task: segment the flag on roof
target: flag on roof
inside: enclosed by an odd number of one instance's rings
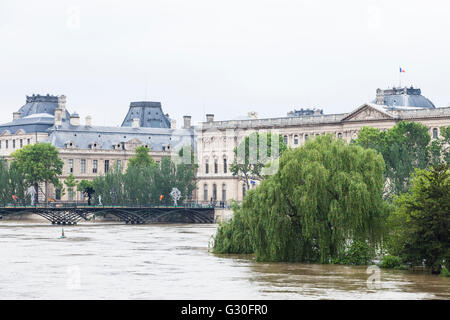
[[[406,71],[400,67],[400,73],[404,73]]]

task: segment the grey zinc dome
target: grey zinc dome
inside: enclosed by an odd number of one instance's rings
[[[19,109],[20,114],[20,118],[24,118],[33,114],[48,114],[53,116],[56,108],[58,107],[58,96],[48,95],[33,95],[31,96],[27,96],[26,100],[26,104]],[[70,114],[66,111],[66,119],[70,118]]]
[[[427,98],[421,95],[421,90],[418,88],[413,88],[412,86],[409,88],[395,88],[383,90],[377,88],[377,96],[373,103],[386,106],[389,109],[394,109],[403,107],[412,108],[419,108],[434,109],[435,105]]]

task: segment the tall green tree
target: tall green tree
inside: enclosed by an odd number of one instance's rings
[[[126,204],[126,199],[124,196],[124,184],[123,186],[124,175],[119,167],[117,162],[115,162],[111,169],[105,175],[94,178],[93,183],[93,187],[95,191],[96,198],[94,203],[99,203],[99,197],[100,195],[102,204]]]
[[[27,189],[28,189],[23,172],[18,169],[16,163],[12,162],[10,166],[8,174],[9,176],[9,199],[10,201],[13,194],[18,198],[18,202],[24,205],[28,204],[30,201],[30,197],[27,193]]]
[[[128,167],[148,167],[154,164],[155,163],[151,156],[149,154],[150,150],[148,147],[144,146],[138,146],[135,151],[136,155],[128,160]]]
[[[27,145],[11,154],[15,168],[23,175],[25,184],[34,186],[36,194],[35,195],[35,203],[38,203],[39,183],[43,182],[47,184],[51,183],[55,185],[59,185],[58,175],[62,174],[63,162],[58,155],[58,149],[49,143],[38,143],[31,145]]]
[[[246,184],[247,190],[250,189],[250,180],[261,180],[264,175],[264,167],[268,165],[274,165],[272,161],[277,159],[286,151],[287,147],[283,140],[283,137],[277,134],[255,132],[246,137],[234,150],[234,159],[230,166],[230,170],[234,176],[236,176]]]
[[[75,189],[76,185],[77,187],[77,182],[73,174],[71,173],[64,181],[64,183],[67,187],[67,189],[69,193],[69,200],[73,200],[73,196]]]
[[[422,265],[422,261],[431,268],[433,273],[440,273],[442,266],[450,270],[450,170],[448,164],[441,163],[425,170],[417,170],[412,181],[412,186],[409,192],[401,195],[396,200],[397,210],[389,217],[389,233],[390,253],[401,257],[404,262],[414,265]]]
[[[128,160],[128,166],[126,172],[123,177],[124,191],[124,195],[125,201],[129,204],[135,204],[144,205],[152,202],[152,196],[155,197],[154,173],[157,169],[157,165],[150,155],[149,153],[150,149],[144,146],[136,147],[136,156]]]
[[[0,203],[4,205],[5,205],[10,201],[11,197],[10,191],[9,172],[7,161],[3,159],[0,159]]]
[[[359,131],[358,138],[353,142],[364,147],[374,149],[381,153],[384,159],[386,167],[386,195],[389,196],[402,193],[407,191],[409,186],[409,178],[416,168],[423,169],[427,167],[430,161],[430,155],[429,144],[431,139],[428,133],[428,128],[420,123],[401,121],[390,129],[383,131],[374,128],[364,127]]]
[[[431,156],[431,164],[437,164],[442,162],[445,163],[450,164],[450,126],[441,126],[440,129],[440,136],[432,141],[430,146]]]
[[[88,205],[91,205],[91,201],[92,197],[95,192],[95,190],[93,186],[93,182],[88,180],[82,179],[77,186],[77,190],[83,194],[84,196],[88,198]]]
[[[237,251],[241,249],[245,251],[253,247],[257,261],[296,261],[329,263],[345,254],[349,243],[357,241],[367,243],[373,250],[381,243],[384,227],[386,205],[382,198],[384,162],[381,156],[374,150],[348,144],[331,136],[317,136],[301,147],[287,150],[281,158],[278,173],[263,180],[258,187],[248,192],[238,213],[239,218],[220,226],[215,239],[215,252],[228,253],[227,250]],[[230,230],[239,230],[240,237],[236,237]],[[245,244],[241,248],[237,242]]]

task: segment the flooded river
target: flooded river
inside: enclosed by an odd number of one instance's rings
[[[44,223],[2,221],[0,225],[0,299],[437,299],[450,299],[450,279],[441,277],[408,272],[371,269],[366,273],[367,267],[278,263],[257,263],[245,256],[223,257],[208,252],[208,244],[216,230],[217,225],[134,225],[90,223],[64,227],[66,239],[60,239],[62,228]],[[366,282],[373,275],[375,282]]]

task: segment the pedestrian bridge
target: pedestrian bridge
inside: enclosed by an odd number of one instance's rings
[[[19,215],[27,213],[36,214],[46,219],[53,224],[68,225],[74,225],[81,221],[88,221],[100,217],[111,215],[128,224],[170,223],[214,223],[214,206],[188,205],[182,206],[155,206],[151,205],[145,206],[132,206],[112,205],[92,206],[80,204],[62,204],[58,203],[53,205],[19,206],[6,206],[0,207],[0,216],[13,215]]]

